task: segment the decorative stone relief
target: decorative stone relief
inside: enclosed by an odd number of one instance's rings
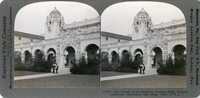
[[[94,34],[81,35],[80,36],[80,40],[91,39],[96,38],[100,38],[100,33],[92,33]]]

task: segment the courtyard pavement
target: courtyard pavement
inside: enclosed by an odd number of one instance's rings
[[[146,69],[145,74],[133,73],[125,73],[110,71],[102,71],[100,75],[86,75],[72,74],[69,72],[69,68],[64,68],[66,69],[59,70],[59,74],[47,73],[38,72],[22,71],[15,71],[14,83],[14,87],[17,88],[100,88],[98,87],[105,88],[186,88],[186,76],[181,76],[163,75],[159,75],[157,74],[155,69],[151,70],[147,70]]]
[[[101,87],[104,88],[186,88],[186,76],[182,76],[168,75],[158,75],[155,69],[151,69],[153,70],[147,70],[146,69],[145,74],[133,73],[135,74],[128,73],[124,73],[114,72],[103,71],[101,74]],[[117,73],[118,75],[116,75]]]
[[[57,74],[49,73],[36,72],[26,71],[15,71],[15,75],[16,74],[14,78],[14,80],[20,80],[29,79],[38,78],[45,77],[54,76],[67,74],[71,74],[69,70],[69,68],[66,68],[59,70]]]
[[[25,71],[15,71],[14,83],[14,87],[17,88],[99,88],[100,86],[100,76],[98,75],[86,75],[72,74],[69,72],[69,68],[64,68],[66,69],[59,70],[58,74],[48,73],[35,72]]]
[[[156,69],[150,69],[152,70],[147,70],[146,69],[145,74],[133,73],[126,73],[116,72],[102,71],[101,74],[101,81],[113,80],[118,79],[122,79],[129,78],[138,77],[152,75],[156,75],[157,74]]]

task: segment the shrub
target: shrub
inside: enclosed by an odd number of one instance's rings
[[[51,72],[51,68],[53,67],[53,62],[51,61],[46,61],[44,57],[44,54],[42,53],[41,53],[37,54],[37,56],[35,58],[34,63],[32,69],[32,71],[37,72]]]
[[[84,57],[82,57],[79,61],[79,63],[73,62],[72,63],[73,67],[70,68],[70,72],[73,74],[86,74],[95,75],[100,74],[99,65],[100,61],[99,63],[99,59],[96,58],[90,59],[88,57],[87,62],[88,60],[87,64],[86,61]]]
[[[114,70],[114,66],[111,66],[113,65],[109,63],[108,58],[109,57],[106,57],[102,59],[101,62],[100,67],[101,65],[101,71],[113,71]]]
[[[32,65],[32,55],[30,54],[28,54],[28,56],[25,61],[24,59],[24,62],[22,62],[21,57],[21,53],[15,52],[14,57],[14,66],[15,68],[13,69],[18,70],[25,71],[29,70]]]
[[[133,63],[132,58],[130,53],[125,53],[122,58],[121,62],[119,64],[121,65],[115,69],[115,71],[122,72],[134,73],[138,73],[139,64],[140,63],[136,61],[134,62]]]
[[[184,58],[183,60],[183,58],[179,60],[177,59],[175,59],[175,63],[173,65],[173,61],[171,57],[170,57],[166,60],[166,64],[164,64],[161,62],[159,62],[160,67],[157,69],[157,73],[161,75],[186,75],[186,62]]]

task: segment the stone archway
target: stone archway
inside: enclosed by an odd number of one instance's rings
[[[156,47],[154,47],[151,52],[152,62],[151,60],[152,64],[151,62],[152,66],[152,68],[158,68],[159,67],[159,63],[163,63],[162,60],[162,53],[163,53],[161,49],[162,48]]]
[[[111,54],[111,58],[112,56],[111,62],[116,62],[119,58],[119,56],[116,51],[112,51]]]
[[[97,57],[98,52],[99,48],[96,44],[90,44],[86,46],[85,50],[87,53],[87,58],[94,59],[96,57]]]
[[[64,63],[66,68],[68,66],[69,67],[73,66],[71,64],[71,62],[75,62],[76,61],[75,58],[75,49],[71,46],[67,47],[66,47],[64,51],[64,55],[65,61]]]
[[[39,54],[42,53],[41,50],[37,49],[37,51],[36,49],[34,53],[35,59],[37,59]]]
[[[125,54],[129,52],[127,50],[123,50],[121,53],[121,56],[125,55]]]
[[[183,58],[184,59],[186,59],[186,50],[185,46],[181,45],[177,45],[172,48],[172,53],[173,51],[174,57],[172,58],[179,60]]]
[[[22,62],[26,63],[30,61],[32,57],[31,53],[27,50],[25,51],[23,57],[24,55],[24,61]]]
[[[47,60],[53,63],[56,63],[56,53],[55,49],[51,48],[50,47],[47,51]]]
[[[140,61],[138,62],[143,63],[143,51],[142,50],[138,48],[138,50],[137,48],[134,52],[134,61]]]

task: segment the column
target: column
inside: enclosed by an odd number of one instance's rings
[[[63,54],[60,54],[60,63],[59,67],[61,68],[65,68],[64,59],[65,61],[64,57],[65,58]]]

